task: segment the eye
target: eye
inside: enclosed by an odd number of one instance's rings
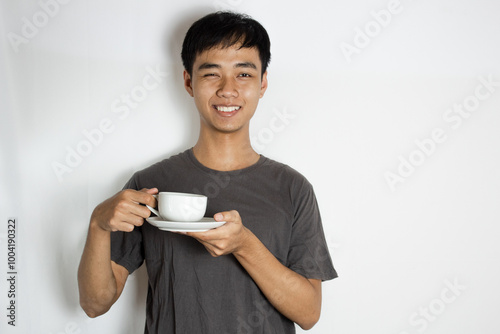
[[[251,75],[247,73],[243,73],[238,76],[242,77],[251,77]]]
[[[205,77],[210,77],[217,76],[213,73],[208,73],[203,75]]]

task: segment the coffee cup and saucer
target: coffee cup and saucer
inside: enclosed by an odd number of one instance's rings
[[[164,231],[179,232],[203,232],[223,225],[227,222],[219,222],[210,217],[204,217],[207,205],[207,197],[203,195],[174,192],[161,192],[156,195],[152,195],[157,199],[158,206],[158,210],[147,205],[147,206],[156,216],[150,217],[145,220],[150,224]]]

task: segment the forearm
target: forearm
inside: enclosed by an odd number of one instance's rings
[[[78,271],[78,281],[81,306],[90,317],[95,317],[104,313],[109,309],[116,299],[117,291],[117,286],[115,277],[113,273],[110,255],[110,232],[102,229],[92,222],[91,223],[89,229],[86,243]]]
[[[315,287],[309,280],[281,264],[276,258],[260,241],[252,232],[248,231],[249,235],[243,247],[233,253],[236,258],[246,270],[272,305],[282,314],[305,329],[309,329],[318,321],[321,309],[321,290],[320,283]]]

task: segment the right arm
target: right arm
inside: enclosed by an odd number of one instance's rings
[[[159,191],[155,188],[138,191],[132,190],[124,190],[100,204],[95,209],[91,217],[87,239],[78,271],[78,282],[80,297],[80,305],[90,318],[96,317],[107,312],[116,301],[122,292],[129,273],[127,269],[111,260],[111,249],[110,232],[115,231],[131,232],[136,226],[141,226],[150,213],[149,209],[139,204],[147,204],[151,206],[156,206],[156,201],[152,195]]]

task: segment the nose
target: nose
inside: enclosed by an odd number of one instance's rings
[[[237,84],[235,83],[234,79],[228,78],[224,78],[221,82],[220,86],[217,92],[217,96],[223,98],[233,98],[238,96]]]

